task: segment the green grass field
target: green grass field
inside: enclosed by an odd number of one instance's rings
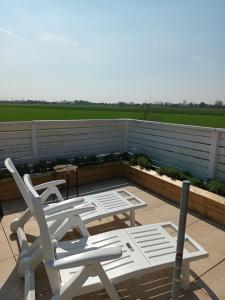
[[[0,121],[16,121],[39,120],[59,120],[66,119],[64,120],[77,119],[107,119],[124,118],[143,119],[143,113],[142,109],[135,107],[108,106],[100,105],[97,106],[93,105],[81,106],[83,105],[41,105],[31,104],[33,105],[25,104],[0,104]],[[225,128],[225,109],[205,108],[170,108],[153,106],[147,116],[148,120],[163,122],[194,125]]]

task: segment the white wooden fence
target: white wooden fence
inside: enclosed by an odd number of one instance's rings
[[[225,130],[212,128],[193,126],[189,126],[174,124],[170,124],[155,122],[142,121],[134,120],[129,126],[128,143],[129,151],[134,152],[143,152],[151,157],[155,165],[167,165],[174,166],[181,169],[189,171],[201,178],[214,177],[225,178]]]
[[[165,165],[174,166],[181,169],[189,171],[202,178],[213,177],[225,179],[225,129],[220,129],[163,123],[146,121],[132,120],[77,120],[75,121],[44,121],[22,122],[6,122],[0,123],[0,167],[3,167],[3,160],[7,157],[11,157],[17,163],[32,163],[40,160],[51,159],[59,157],[72,157],[81,155],[102,154],[113,152],[120,152],[127,151],[139,153],[144,153],[150,156],[155,165]]]

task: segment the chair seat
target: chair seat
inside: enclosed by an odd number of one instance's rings
[[[140,199],[127,191],[123,189],[119,190],[114,190],[87,196],[84,197],[85,201],[90,205],[94,205],[96,207],[96,211],[81,214],[82,221],[86,223],[101,217],[101,218],[110,216],[121,213],[129,212],[131,210],[138,209],[148,206],[145,202]]]
[[[168,222],[167,223],[163,223],[147,225],[142,226],[116,230],[77,240],[60,242],[56,252],[56,258],[62,258],[74,254],[92,250],[98,248],[114,246],[120,246],[122,250],[122,257],[102,263],[102,265],[112,283],[117,283],[135,276],[140,276],[146,273],[171,266],[174,262],[176,249],[176,237],[171,236],[166,229],[170,226],[175,229],[177,227],[173,224]],[[186,234],[186,239],[194,243],[197,248],[192,252],[188,252],[185,248],[184,253],[184,260],[190,261],[201,258],[206,257],[207,255],[206,251]],[[101,288],[101,283],[98,277],[89,277],[85,283],[83,292],[94,291]],[[81,268],[71,268],[60,270],[60,274],[62,282],[67,282]]]
[[[139,198],[130,193],[124,189],[119,189],[121,190],[116,190],[99,193],[82,197],[78,199],[83,198],[84,202],[83,201],[82,205],[91,205],[95,206],[95,210],[93,211],[80,214],[81,219],[84,223],[88,223],[97,219],[103,218],[121,213],[129,212],[130,210],[139,209],[147,206],[147,204]],[[44,209],[49,206],[53,205],[55,204],[48,204],[44,205]],[[68,200],[77,200],[78,198],[71,198]]]

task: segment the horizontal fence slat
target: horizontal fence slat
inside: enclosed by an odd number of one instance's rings
[[[183,134],[184,133],[192,135],[192,134],[202,136],[209,137],[211,136],[211,132],[214,131],[214,128],[195,126],[187,125],[175,124],[159,122],[143,121],[134,120],[131,126],[145,128],[161,131],[179,133]]]
[[[0,132],[18,131],[23,131],[30,130],[30,127],[32,122],[0,122]]]
[[[47,159],[51,159],[59,157],[73,157],[87,155],[96,155],[103,154],[120,152],[116,147],[117,145],[109,147],[105,148],[98,147],[100,148],[97,148],[89,149],[85,152],[85,154],[83,149],[76,149],[75,151],[71,151],[59,153],[55,153],[49,154],[50,153],[42,154],[40,157],[41,160]]]
[[[225,164],[223,163],[218,163],[217,166],[217,171],[225,172]]]
[[[148,140],[143,141],[140,139],[133,138],[128,140],[128,144],[131,140],[131,143],[135,143],[138,145],[143,145],[147,147],[162,150],[167,150],[172,152],[189,156],[191,158],[193,157],[202,159],[209,160],[209,153],[192,149],[185,148],[179,147],[174,146],[176,145],[164,145],[160,143],[151,141],[146,141]]]
[[[132,128],[131,126],[130,131],[131,133],[132,131],[139,134],[145,134],[157,136],[161,137],[177,139],[185,141],[195,142],[203,144],[210,145],[211,141],[211,137],[202,136],[198,135],[194,135],[194,133],[190,134],[185,132],[181,133],[174,132],[163,130],[162,131],[156,130],[150,128],[142,127],[137,126],[137,127]]]
[[[218,152],[219,155],[225,155],[225,147],[219,147]]]
[[[218,163],[224,163],[225,165],[225,156],[223,155],[219,155],[218,158]]]
[[[52,136],[60,136],[68,135],[91,134],[100,133],[98,134],[109,132],[107,133],[116,132],[121,132],[122,128],[121,126],[116,126],[114,127],[108,127],[90,128],[73,128],[59,129],[41,130],[37,130],[37,134],[39,137]]]
[[[85,128],[102,127],[109,126],[107,127],[119,126],[123,126],[124,122],[124,120],[70,120],[66,121],[62,120],[64,121],[35,121],[36,124],[38,129],[45,129],[43,130],[50,129],[56,129],[74,128],[80,128],[78,127]]]
[[[220,179],[225,180],[225,172],[223,172],[217,171],[216,173],[216,177]]]
[[[4,139],[4,141],[0,140],[0,149],[3,148],[5,148],[5,146],[12,146],[12,147],[16,145],[20,146],[22,145],[26,146],[24,145],[30,145],[31,147],[31,138],[20,138],[22,139],[18,138],[20,139]]]
[[[2,144],[4,140],[13,139],[17,140],[15,139],[30,138],[31,136],[31,132],[29,131],[15,131],[11,132],[0,132],[0,143]]]
[[[129,134],[129,138],[130,140],[134,139],[138,139],[145,142],[146,141],[158,143],[162,147],[172,146],[177,147],[178,153],[178,151],[182,151],[183,149],[192,150],[198,150],[202,152],[208,153],[209,156],[210,146],[208,145],[195,142],[190,142],[182,140],[172,138],[168,138],[164,137],[154,136],[142,133],[136,133],[130,132]]]
[[[60,148],[61,149],[66,149],[73,148],[75,149],[79,147],[83,147],[84,150],[87,149],[100,145],[113,145],[115,144],[120,145],[120,149],[121,148],[121,139],[120,139],[114,138],[116,139],[106,139],[98,140],[98,142],[97,142],[94,140],[82,140],[75,142],[68,142],[61,144],[53,143],[48,145],[48,147],[46,147],[46,144],[42,144],[41,148],[40,146],[39,149],[39,154],[41,154],[41,151],[45,150],[50,152],[52,150],[56,149],[56,150]],[[121,149],[118,150],[122,151],[121,150]]]
[[[81,134],[73,134],[67,135],[53,136],[37,137],[40,144],[42,143],[57,142],[71,141],[72,140],[76,141],[83,140],[98,139],[112,137],[118,137],[122,139],[123,137],[123,135],[121,131],[116,132],[112,131],[111,133],[107,132],[103,133]]]
[[[188,156],[179,154],[178,153],[170,152],[167,150],[162,150],[154,148],[151,147],[151,148],[144,145],[138,145],[134,143],[133,143],[131,144],[130,145],[131,149],[136,152],[141,152],[142,150],[149,153],[150,154],[151,152],[151,155],[154,154],[154,157],[157,158],[158,161],[160,161],[161,156],[165,156],[169,159],[174,159],[172,160],[177,161],[177,165],[181,162],[179,161],[185,162],[188,164],[193,164],[198,167],[202,167],[207,169],[208,165],[208,160],[203,160]]]
[[[197,176],[201,178],[206,178],[207,176],[207,168],[206,168],[199,166],[192,165],[183,161],[179,161],[173,158],[170,158],[166,156],[162,155],[160,156],[160,160],[159,160],[157,155],[156,154],[152,152],[148,152],[144,150],[143,149],[143,153],[147,155],[150,155],[152,160],[152,163],[157,166],[168,166],[175,167],[179,169],[191,172],[192,174]]]

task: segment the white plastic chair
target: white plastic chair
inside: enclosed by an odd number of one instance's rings
[[[11,224],[10,228],[12,232],[16,233],[19,227],[23,227],[26,223],[31,217],[33,213],[33,207],[31,202],[29,201],[30,197],[29,192],[26,187],[23,180],[18,172],[11,159],[7,158],[4,162],[5,165],[8,170],[12,175],[16,183],[18,188],[22,195],[25,202],[26,202],[27,208],[22,214],[19,218],[15,219]],[[34,187],[36,191],[43,190],[44,190],[41,195],[41,200],[43,204],[51,195],[56,195],[58,201],[63,203],[64,208],[71,207],[71,205],[78,205],[83,202],[83,199],[79,199],[73,198],[68,201],[64,201],[64,199],[61,194],[57,186],[65,183],[65,180],[54,180],[56,181],[52,181],[45,183],[37,185]]]
[[[141,226],[117,230],[92,236],[87,235],[81,239],[59,242],[54,241],[51,236],[41,201],[40,197],[35,190],[31,186],[30,191],[35,217],[39,226],[44,262],[53,295],[52,299],[72,299],[73,297],[96,291],[104,287],[109,295],[110,299],[120,299],[113,285],[133,277],[139,277],[147,273],[170,267],[174,264],[177,243],[176,237],[169,234],[168,226],[177,232],[177,227],[173,224],[169,222]],[[185,240],[191,244],[193,248],[191,252],[185,249],[183,259],[183,287],[187,289],[189,281],[189,262],[207,257],[207,253],[200,245],[187,235],[185,235]],[[84,225],[80,217],[77,215],[77,225],[81,227],[81,232]],[[68,227],[63,230],[67,231]]]
[[[123,190],[119,191],[128,195],[127,198],[122,197],[117,190],[78,198],[74,198],[56,203],[47,205],[43,202],[53,193],[58,191],[59,199],[62,200],[61,195],[56,186],[58,184],[62,183],[62,181],[56,181],[42,184],[37,186],[33,186],[29,175],[26,175],[24,181],[17,171],[11,159],[5,159],[5,164],[7,168],[11,173],[14,178],[21,193],[28,207],[21,217],[13,221],[11,225],[11,230],[17,234],[21,250],[20,252],[18,268],[20,276],[24,276],[24,266],[26,263],[25,257],[29,256],[29,266],[30,270],[34,270],[42,260],[41,243],[38,237],[29,247],[26,240],[26,236],[23,230],[24,225],[32,215],[35,218],[34,208],[31,199],[31,191],[46,188],[40,195],[40,199],[45,214],[49,232],[52,239],[61,240],[69,229],[74,228],[78,228],[81,232],[83,236],[88,236],[89,234],[84,224],[88,223],[95,220],[125,212],[130,211],[131,219],[131,224],[135,225],[134,214],[134,209],[147,206],[142,200]],[[81,218],[83,222],[79,224],[79,218]]]
[[[130,219],[131,226],[135,226],[135,210],[145,207],[146,203],[137,197],[125,190],[111,191],[78,198],[72,198],[65,200],[64,199],[57,186],[66,182],[63,180],[56,180],[34,186],[35,191],[39,191],[44,190],[41,195],[42,202],[45,206],[44,210],[48,214],[74,207],[80,204],[84,204],[86,206],[94,206],[95,208],[81,215],[82,220],[87,224],[92,221],[119,214],[126,214]],[[32,202],[30,204],[28,192],[23,180],[16,169],[11,159],[9,158],[4,161],[6,167],[12,175],[28,207],[21,216],[13,221],[10,227],[12,232],[16,233],[19,227],[23,227],[32,215],[33,211]],[[56,195],[59,203],[54,203],[49,205],[45,205],[45,201],[52,195]],[[32,182],[30,181],[27,187],[32,186]]]

